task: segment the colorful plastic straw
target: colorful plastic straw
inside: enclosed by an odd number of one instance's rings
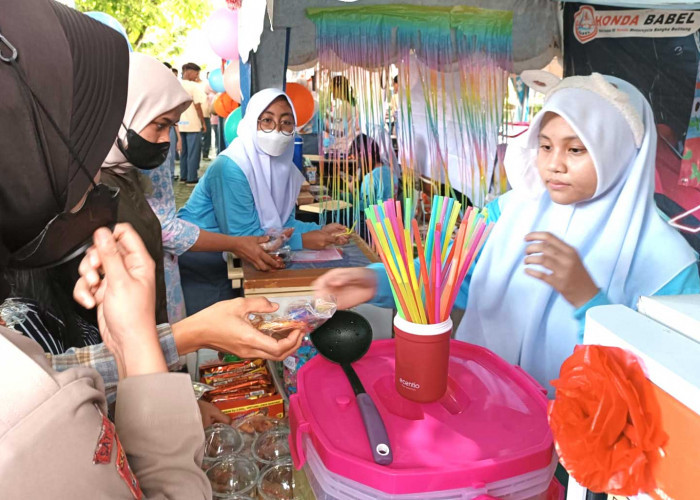
[[[367,226],[388,274],[396,306],[401,317],[414,323],[429,324],[441,323],[448,318],[461,285],[475,261],[489,233],[492,224],[486,224],[486,211],[468,207],[462,215],[461,222],[457,225],[462,205],[450,198],[434,196],[432,210],[425,241],[421,239],[418,223],[413,216],[414,208],[411,199],[406,199],[403,211],[399,202],[392,200],[366,208]],[[415,243],[418,259],[414,259],[413,241]]]

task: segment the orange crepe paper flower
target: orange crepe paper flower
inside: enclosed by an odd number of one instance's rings
[[[654,463],[661,458],[667,437],[661,428],[660,409],[638,358],[624,349],[594,345],[580,345],[562,365],[559,378],[551,383],[556,389],[556,396],[549,408],[549,420],[562,465],[577,482],[592,491],[625,495],[632,495],[653,490],[655,483],[651,470]]]

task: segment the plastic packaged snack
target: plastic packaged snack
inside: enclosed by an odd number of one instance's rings
[[[28,305],[16,301],[12,299],[6,299],[5,301],[0,303],[0,317],[8,328],[12,328],[17,325],[21,325],[26,320],[26,316],[29,311]]]
[[[244,441],[244,446],[241,452],[242,455],[252,457],[252,453],[251,446],[256,437],[271,429],[283,428],[287,428],[283,420],[272,418],[266,415],[256,413],[247,415],[239,419],[232,423],[233,427],[239,431]]]
[[[259,476],[259,472],[257,467],[254,462],[246,458],[240,457],[230,457],[219,461],[207,470],[206,474],[211,484],[212,488],[213,498],[223,498],[227,499],[234,498],[240,498],[240,495],[254,494]]]
[[[266,234],[269,238],[268,242],[261,244],[261,246],[265,251],[269,253],[277,250],[285,244],[288,239],[283,229],[271,229],[266,232]]]
[[[280,459],[291,458],[289,442],[289,434],[290,432],[288,428],[274,428],[263,433],[256,437],[252,444],[252,455],[256,462],[262,466],[267,466]]]
[[[262,500],[281,500],[298,498],[295,494],[295,489],[294,468],[291,459],[286,459],[275,462],[270,466],[263,470],[258,481],[258,494]]]
[[[214,389],[215,388],[211,386],[200,382],[196,382],[192,382],[194,392],[197,400],[201,399],[202,397],[205,393]]]
[[[205,429],[205,447],[202,467],[205,471],[212,467],[215,463],[225,458],[232,457],[239,453],[243,447],[243,438],[237,430],[228,425],[217,423]]]
[[[292,251],[290,245],[284,245],[274,250],[267,251],[268,254],[274,257],[281,259],[285,264],[289,264],[292,260]]]
[[[278,340],[286,337],[295,330],[301,330],[305,335],[311,332],[327,321],[336,312],[337,308],[334,298],[313,298],[296,301],[290,304],[282,314],[278,312],[274,314],[254,314],[250,316],[251,324],[260,331]]]
[[[318,352],[311,342],[309,338],[305,336],[299,349],[293,354],[287,357],[283,363],[283,378],[285,389],[288,395],[293,394],[297,392],[297,375],[302,366],[316,355]]]

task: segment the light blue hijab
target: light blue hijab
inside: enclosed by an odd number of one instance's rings
[[[513,189],[476,266],[470,285],[466,311],[456,338],[487,347],[510,362],[521,366],[551,392],[550,381],[558,377],[560,367],[578,342],[578,321],[573,317],[574,307],[549,285],[524,273],[525,235],[533,231],[548,231],[575,248],[594,281],[612,302],[635,308],[639,296],[654,294],[695,260],[694,252],[681,236],[664,222],[657,213],[653,197],[657,134],[650,105],[638,90],[623,80],[595,75],[567,78],[548,93],[543,110],[536,116],[521,145],[510,145],[506,160],[506,170]],[[538,174],[535,162],[540,128],[545,112],[553,112],[563,117],[575,131],[593,157],[598,181],[596,192],[590,200],[570,205],[560,205],[553,202]]]

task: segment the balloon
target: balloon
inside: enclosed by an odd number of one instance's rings
[[[237,61],[239,57],[238,48],[238,11],[225,8],[220,8],[212,13],[206,24],[207,33],[210,46],[215,53],[223,59],[232,59]]]
[[[227,147],[238,136],[237,131],[238,125],[242,119],[242,108],[238,107],[235,111],[232,112],[226,120],[224,126],[224,136]]]
[[[129,40],[125,29],[115,18],[110,15],[103,12],[93,11],[88,12],[84,12],[87,16],[106,25],[120,33],[125,39],[127,43],[130,52],[133,52],[133,49]]]
[[[302,85],[297,83],[287,83],[285,92],[291,100],[296,114],[298,128],[306,124],[313,117],[315,104],[313,97],[310,91]]]
[[[225,92],[223,77],[220,67],[210,72],[208,82],[211,88],[216,92]]]
[[[226,92],[234,101],[241,102],[242,98],[240,83],[240,71],[237,62],[227,66],[224,73],[223,80],[224,87]]]
[[[239,104],[232,99],[228,94],[222,92],[215,100],[213,105],[215,113],[220,117],[225,118],[229,116],[235,109],[239,107]]]

